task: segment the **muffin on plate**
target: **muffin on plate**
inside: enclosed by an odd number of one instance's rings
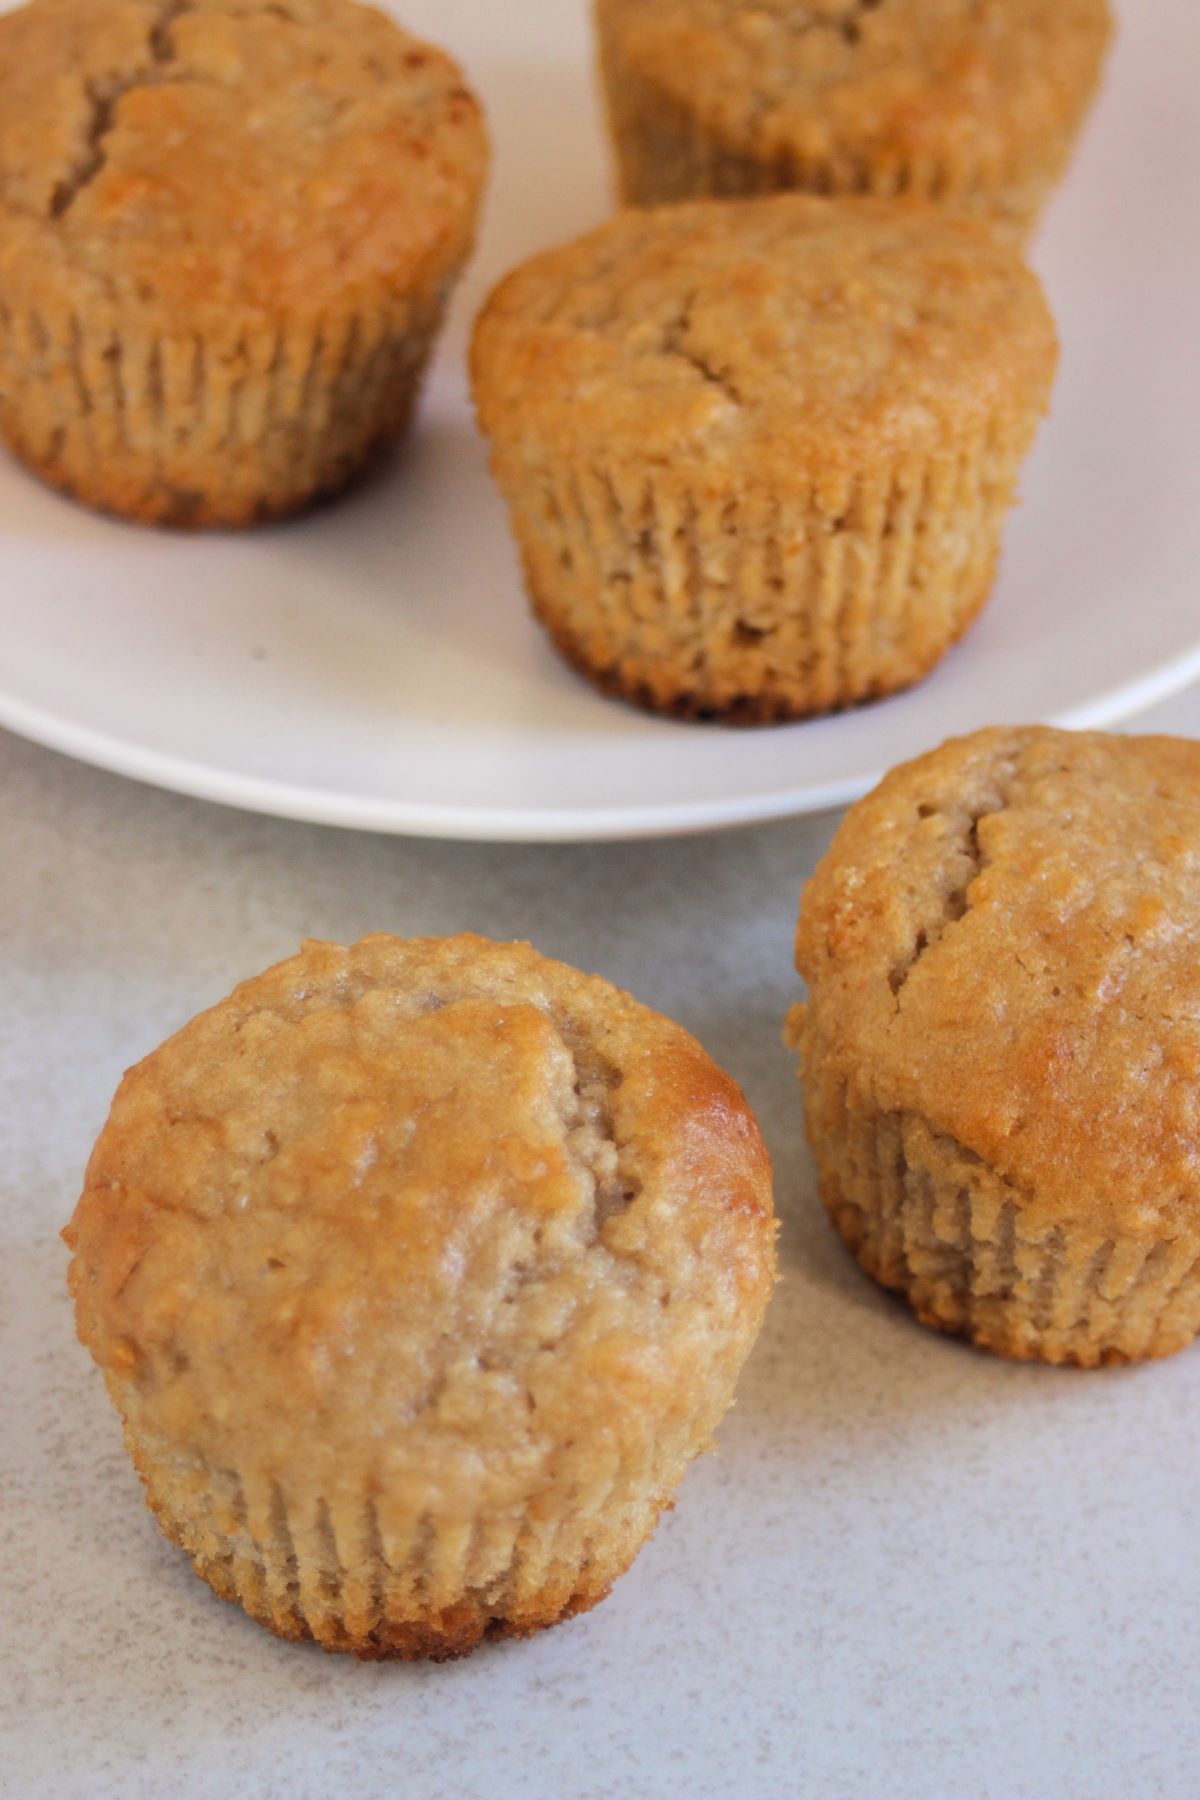
[[[712,200],[624,213],[570,245],[536,256],[498,286],[475,328],[472,367],[477,409],[511,518],[535,611],[564,655],[603,689],[676,716],[754,723],[801,717],[889,693],[922,677],[974,618],[992,586],[1001,530],[1020,464],[1049,398],[1057,352],[1054,326],[1036,276],[982,224],[917,202],[785,195],[734,204]]]
[[[135,519],[185,525],[240,525],[289,512],[343,486],[404,429],[450,290],[471,248],[487,159],[481,113],[453,61],[354,0],[288,0],[287,6],[224,0],[35,0],[0,19],[0,435],[37,474],[89,504]]]
[[[1112,21],[1106,0],[829,0],[596,0],[601,62],[624,199],[641,205],[704,195],[734,195],[792,189],[829,193],[916,194],[980,213],[1017,235],[1028,230],[1062,173],[1100,74]]]
[[[486,1637],[529,1634],[597,1603],[638,1552],[692,1457],[709,1446],[761,1322],[773,1279],[774,1233],[768,1157],[743,1095],[684,1030],[602,981],[515,945],[470,936],[409,941],[377,934],[350,948],[313,942],[197,1018],[126,1075],[92,1157],[68,1239],[79,1335],[100,1365],[155,1514],[207,1582],[278,1634],[371,1658],[463,1655]]]
[[[809,997],[791,1016],[821,1194],[835,1226],[870,1275],[904,1294],[921,1320],[1008,1356],[1087,1366],[1171,1354],[1200,1330],[1200,810],[1200,746],[1190,741],[1013,728],[981,731],[898,768],[849,812],[803,898],[795,950]]]

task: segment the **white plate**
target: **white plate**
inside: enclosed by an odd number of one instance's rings
[[[1200,111],[1192,103],[1200,50],[1200,10],[1185,0],[1139,0],[1123,17],[1108,84],[1069,181],[1052,208],[1036,255],[1063,330],[1064,356],[1052,416],[1025,474],[1025,501],[1010,523],[1001,582],[979,626],[914,693],[828,720],[743,733],[655,720],[600,698],[558,663],[527,616],[504,520],[469,413],[462,362],[471,318],[487,286],[518,258],[600,220],[609,193],[583,4],[544,0],[497,8],[484,0],[409,0],[404,20],[459,52],[486,101],[498,150],[485,242],[458,299],[412,445],[375,483],[309,518],[246,536],[192,538],[104,521],[47,492],[9,460],[0,458],[0,724],[124,774],[234,805],[330,823],[461,838],[560,839],[646,835],[798,813],[849,801],[886,766],[981,722],[1044,719],[1075,725],[1110,723],[1200,675],[1200,461],[1195,444],[1200,410],[1200,217],[1191,172],[1200,164]]]

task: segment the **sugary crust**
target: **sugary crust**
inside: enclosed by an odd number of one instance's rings
[[[736,206],[714,201],[623,212],[577,240],[531,258],[500,283],[479,318],[471,354],[480,422],[502,452],[511,442],[528,462],[553,454],[621,462],[626,452],[700,481],[740,470],[752,458],[776,486],[807,491],[820,478],[890,469],[896,459],[941,453],[1001,417],[1025,418],[1045,405],[1057,357],[1055,328],[1036,275],[983,225],[907,200],[836,202],[805,195],[778,195]]]
[[[123,308],[157,313],[164,328],[242,308],[253,314],[314,316],[356,299],[434,288],[469,248],[486,150],[479,109],[451,58],[401,31],[379,11],[343,0],[35,0],[0,20],[0,241],[6,296],[74,284],[82,300],[111,295]]]
[[[290,510],[342,484],[405,425],[448,292],[471,246],[487,156],[479,110],[452,61],[352,0],[292,0],[285,6],[246,0],[37,0],[0,20],[0,433],[42,476],[93,504],[136,517],[181,523],[240,523]]]
[[[733,207],[713,201],[623,215],[577,242],[533,259],[501,284],[478,321],[471,358],[476,399],[537,611],[559,646],[601,686],[676,715],[748,721],[804,716],[890,692],[921,678],[986,600],[1019,465],[1046,404],[1056,360],[1055,331],[1035,277],[983,227],[918,204],[782,196]]]
[[[876,1279],[905,1292],[922,1318],[1007,1354],[1088,1364],[1172,1353],[1200,1330],[1200,978],[1191,949],[1199,923],[1195,870],[1200,861],[1200,749],[1190,742],[1010,728],[958,740],[894,772],[849,814],[802,901],[796,959],[809,996],[792,1020],[823,1199],[843,1236]]]
[[[1052,7],[1035,0],[989,0],[971,6],[949,0],[849,0],[800,10],[779,0],[752,6],[735,0],[596,0],[600,53],[624,199],[647,205],[705,194],[742,194],[797,189],[826,193],[918,194],[983,214],[1019,233],[1028,228],[1062,171],[1098,80],[1112,25],[1107,0],[1068,0]]]
[[[769,1162],[741,1094],[683,1031],[612,988],[516,945],[376,937],[349,949],[313,943],[196,1019],[126,1076],[95,1150],[68,1238],[80,1336],[103,1369],[157,1517],[209,1580],[280,1630],[368,1654],[414,1654],[426,1640],[453,1654],[487,1633],[531,1630],[596,1599],[633,1557],[690,1458],[709,1443],[761,1320],[774,1271]]]

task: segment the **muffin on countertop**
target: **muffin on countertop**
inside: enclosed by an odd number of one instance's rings
[[[89,504],[133,518],[185,525],[240,525],[293,510],[343,485],[405,428],[448,295],[472,245],[488,154],[479,107],[447,55],[406,35],[379,11],[343,0],[38,0],[0,18],[0,434],[35,472]]]
[[[980,731],[898,768],[849,812],[803,898],[795,948],[809,998],[791,1017],[822,1198],[838,1231],[875,1279],[902,1292],[922,1320],[1009,1356],[1089,1365],[1171,1354],[1200,1330],[1200,744],[1189,741],[1015,728]]]
[[[600,50],[623,195],[628,202],[648,204],[708,194],[742,194],[794,189],[828,193],[916,194],[978,212],[1019,235],[1030,227],[1062,172],[1098,80],[1112,24],[1107,0],[815,0],[596,0]]]
[[[684,1030],[602,981],[513,945],[472,937],[408,940],[377,934],[350,948],[313,942],[194,1020],[124,1077],[67,1236],[80,1337],[102,1368],[153,1511],[205,1580],[278,1634],[369,1657],[455,1656],[487,1637],[528,1634],[596,1603],[639,1551],[691,1458],[709,1446],[758,1329],[774,1277],[770,1163],[743,1095]]]
[[[1057,355],[1055,329],[1036,276],[981,223],[917,202],[785,195],[738,203],[707,201],[624,213],[573,243],[536,256],[501,283],[478,320],[471,356],[476,405],[510,514],[535,610],[562,652],[602,689],[676,716],[754,723],[800,717],[895,691],[927,673],[987,599],[1019,465],[1048,402]]]

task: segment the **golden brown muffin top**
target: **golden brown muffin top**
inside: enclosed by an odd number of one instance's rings
[[[702,473],[716,462],[769,469],[781,483],[870,460],[958,447],[969,434],[1046,401],[1058,351],[1053,323],[1036,277],[986,226],[919,202],[783,195],[749,201],[707,200],[625,212],[572,244],[536,256],[500,283],[478,322],[471,360],[481,424],[489,433],[526,442],[533,457],[572,447],[583,457],[599,445],[606,460],[658,458]]]
[[[627,65],[725,137],[731,148],[827,160],[840,154],[908,165],[924,156],[976,168],[982,180],[1009,166],[1021,144],[1033,147],[1074,119],[1097,78],[1112,22],[1107,0],[813,0],[598,0],[600,15]]]
[[[193,309],[235,307],[314,314],[357,295],[436,286],[469,248],[487,151],[479,108],[449,57],[403,33],[378,11],[346,0],[35,0],[0,19],[0,273],[10,306],[35,282],[40,265],[69,270],[83,295],[165,309],[180,330]]]
[[[796,965],[820,1007],[822,1057],[883,1112],[916,1113],[1011,1182],[1034,1223],[1069,1222],[1138,1235],[1196,1222],[1200,1200],[1200,744],[1166,737],[1132,738],[1041,729],[994,729],[955,741],[894,771],[848,814],[802,900]]]
[[[126,1075],[94,1151],[68,1238],[79,1331],[142,1433],[219,1467],[308,1474],[314,1483],[378,1481],[470,1516],[483,1480],[495,1507],[528,1497],[565,1443],[620,1462],[660,1426],[700,1411],[712,1362],[752,1343],[772,1281],[774,1232],[767,1153],[741,1093],[685,1031],[608,985],[516,945],[469,936],[411,941],[376,934],[349,948],[314,942],[199,1016]]]

